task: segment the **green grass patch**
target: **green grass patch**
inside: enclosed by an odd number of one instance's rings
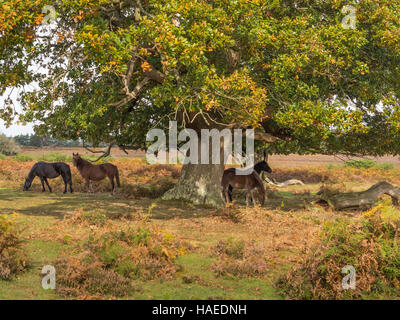
[[[34,161],[33,160],[35,159],[32,156],[24,154],[18,154],[14,156],[13,155],[13,159],[17,161],[24,162]]]
[[[51,153],[44,154],[40,156],[39,156],[35,159],[39,161],[52,162],[72,162],[72,155],[69,155],[57,152],[49,152]]]

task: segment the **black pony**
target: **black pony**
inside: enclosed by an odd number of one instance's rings
[[[267,163],[268,157],[265,151],[264,152],[264,159],[256,164],[254,166],[254,171],[256,171],[259,176],[261,172],[264,171],[270,173],[272,172],[272,170]],[[233,187],[230,185],[229,184],[228,191],[229,201],[232,202],[232,193]]]
[[[67,184],[69,184],[71,194],[73,192],[72,185],[72,179],[71,175],[70,166],[65,163],[61,162],[51,163],[41,162],[37,162],[32,168],[29,173],[24,185],[24,191],[27,191],[30,187],[35,177],[37,176],[41,179],[42,187],[42,192],[46,192],[44,182],[46,183],[50,192],[53,192],[46,178],[52,179],[57,177],[61,175],[63,179],[65,186],[64,193],[68,192],[67,191]]]

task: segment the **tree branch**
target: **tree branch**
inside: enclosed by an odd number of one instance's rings
[[[120,107],[124,105],[132,100],[136,99],[145,85],[151,80],[149,77],[145,77],[142,81],[137,84],[132,92],[129,92],[129,90],[126,94],[126,97],[118,102],[109,104],[109,106],[114,107]]]

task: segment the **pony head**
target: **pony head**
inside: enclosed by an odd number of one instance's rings
[[[267,162],[268,160],[268,155],[266,151],[264,150],[263,154],[264,156],[262,163],[262,170],[267,172],[270,173],[272,172],[272,170],[268,164]]]
[[[73,164],[76,168],[79,159],[81,158],[79,154],[80,153],[73,153]]]
[[[30,186],[31,188],[32,181],[28,178],[27,178],[24,184],[23,190],[25,191],[29,190]]]
[[[257,163],[257,167],[261,170],[259,171],[264,171],[271,174],[272,170],[268,164],[267,162],[268,160],[268,154],[267,156],[266,151],[264,151],[264,157],[262,162]]]

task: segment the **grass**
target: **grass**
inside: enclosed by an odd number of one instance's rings
[[[50,152],[48,153],[31,155],[29,154],[20,153],[11,157],[15,160],[21,162],[39,161],[52,162],[72,162],[72,155],[68,155],[63,153],[55,152]],[[91,161],[95,161],[99,157],[95,155],[84,155],[83,158]],[[103,158],[97,162],[102,163],[113,161],[112,157],[108,156]],[[0,156],[0,160],[5,160],[6,158],[4,155]]]
[[[33,267],[23,274],[10,281],[0,281],[0,299],[63,299],[52,290],[43,290],[40,285],[40,269],[47,264],[53,264],[58,257],[63,256],[65,251],[69,251],[74,243],[81,241],[90,231],[90,226],[70,225],[59,228],[54,226],[62,224],[64,217],[74,214],[74,210],[83,210],[91,213],[122,211],[135,213],[133,220],[123,221],[115,221],[116,225],[122,225],[135,227],[142,224],[141,215],[147,212],[151,204],[150,200],[135,201],[116,198],[103,194],[88,195],[84,194],[67,195],[17,191],[11,188],[1,188],[0,193],[0,213],[5,214],[18,213],[11,216],[22,227],[28,228],[25,232],[29,244],[27,248]],[[211,268],[213,260],[210,256],[211,249],[216,239],[225,239],[225,228],[231,224],[223,221],[221,226],[222,230],[217,229],[208,233],[204,240],[204,231],[194,230],[198,224],[213,224],[216,218],[211,209],[201,215],[203,208],[197,208],[198,218],[188,219],[193,214],[193,210],[165,207],[165,204],[158,204],[152,210],[151,222],[161,228],[171,230],[175,233],[179,232],[183,238],[198,247],[197,252],[187,254],[178,258],[178,262],[182,267],[175,279],[165,281],[159,280],[145,281],[140,279],[135,281],[135,286],[140,288],[127,298],[140,299],[210,299],[214,298],[233,299],[277,299],[282,297],[277,296],[270,280],[262,279],[237,279],[216,277]],[[175,211],[175,215],[170,215],[169,210]]]
[[[343,190],[350,191],[361,190],[382,179],[400,184],[400,169],[382,169],[375,167],[364,169],[350,167],[342,168],[307,168],[275,169],[273,175],[279,182],[289,177],[303,180],[307,185],[274,188],[264,208],[246,208],[243,204],[243,194],[238,191],[234,193],[235,207],[217,210],[180,202],[165,202],[155,199],[164,187],[177,182],[179,175],[179,166],[149,166],[141,160],[132,159],[112,160],[120,169],[122,187],[115,196],[109,196],[107,181],[95,185],[95,194],[84,193],[83,182],[75,168],[71,167],[76,193],[63,195],[61,177],[50,181],[55,193],[40,193],[40,182],[35,180],[31,191],[23,192],[21,187],[33,161],[23,162],[8,158],[0,162],[0,215],[9,214],[21,228],[25,228],[26,248],[32,263],[32,267],[12,280],[0,282],[0,299],[64,299],[53,290],[41,289],[41,268],[47,264],[53,265],[58,258],[72,255],[73,249],[86,243],[90,235],[128,228],[136,229],[144,225],[154,226],[189,244],[190,249],[174,261],[179,267],[172,279],[155,278],[151,280],[132,279],[135,290],[123,299],[283,299],[274,286],[276,279],[304,258],[306,251],[319,241],[318,236],[323,225],[338,218],[352,220],[352,216],[317,205],[313,206],[309,204],[323,184],[333,184]],[[267,267],[258,275],[216,273],[214,267],[221,257],[215,256],[215,248],[222,242],[243,243],[260,245]],[[233,264],[237,260],[228,260]]]

